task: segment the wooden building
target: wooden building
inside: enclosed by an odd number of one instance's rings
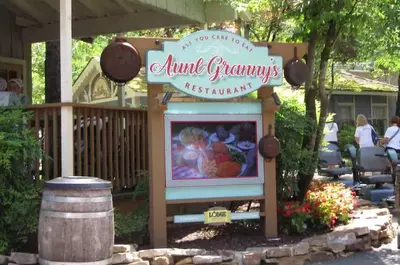
[[[48,156],[38,164],[35,179],[39,181],[64,175],[87,175],[99,177],[113,181],[115,190],[135,186],[135,175],[137,171],[147,168],[147,112],[141,109],[74,103],[72,85],[72,39],[107,34],[154,28],[216,22],[235,19],[246,14],[238,13],[229,6],[223,5],[217,1],[207,2],[200,0],[179,0],[173,1],[159,0],[39,0],[5,0],[0,2],[0,76],[8,79],[17,77],[24,79],[24,93],[31,102],[32,94],[31,59],[31,43],[53,40],[61,40],[61,104],[31,105],[27,107],[36,113],[30,124],[36,131]]]

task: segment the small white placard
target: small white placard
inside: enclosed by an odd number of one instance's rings
[[[0,91],[0,106],[9,106],[10,98],[10,94],[11,94],[10,92],[6,92],[2,91],[1,93]]]

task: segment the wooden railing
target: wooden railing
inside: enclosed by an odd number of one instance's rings
[[[147,111],[139,109],[106,106],[87,104],[68,104],[73,107],[74,115],[74,166],[74,175],[83,176],[93,176],[112,181],[114,190],[120,190],[124,188],[130,188],[135,186],[139,172],[148,169],[148,154]],[[55,178],[61,176],[61,139],[60,130],[62,125],[60,117],[61,104],[45,104],[43,105],[31,105],[26,108],[33,111],[33,118],[30,122],[30,126],[34,129],[44,151],[44,157],[37,164],[34,178],[38,181]]]

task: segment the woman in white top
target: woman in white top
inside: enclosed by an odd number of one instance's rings
[[[333,144],[338,145],[338,135],[337,135],[339,131],[338,126],[333,120],[330,120],[325,123],[324,133],[324,141]]]
[[[386,145],[386,150],[388,149],[392,149],[396,151],[398,153],[400,153],[400,129],[398,126],[400,122],[400,118],[398,116],[394,116],[393,118],[392,116],[391,122],[392,126],[388,128],[387,129],[385,133],[384,138],[381,142]]]
[[[356,123],[357,127],[355,133],[355,140],[359,146],[360,148],[369,147],[373,147],[374,145],[371,132],[372,133],[373,128],[370,124],[369,126],[367,119],[364,115],[361,114],[357,116]]]

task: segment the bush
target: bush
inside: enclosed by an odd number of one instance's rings
[[[348,144],[355,144],[354,137],[355,132],[356,128],[355,126],[347,125],[345,125],[340,131],[338,137],[338,143],[341,151],[343,151]]]
[[[350,189],[345,187],[343,183],[331,183],[315,182],[311,184],[306,196],[306,201],[310,206],[312,217],[312,222],[316,225],[331,227],[338,223],[347,223],[350,219],[349,215],[353,210],[355,206],[354,194]]]
[[[281,144],[281,154],[276,158],[277,166],[277,197],[279,201],[287,201],[297,194],[298,190],[297,179],[299,172],[309,172],[314,170],[313,164],[315,163],[312,151],[302,148],[303,138],[304,133],[308,132],[312,127],[312,123],[305,115],[304,105],[299,102],[297,98],[293,97],[284,99],[279,111],[275,115],[276,130],[275,133]]]
[[[278,212],[282,220],[282,228],[285,230],[294,231],[298,233],[304,232],[307,227],[307,223],[311,224],[311,227],[324,229],[333,227],[338,224],[346,224],[350,219],[350,214],[353,210],[355,206],[354,194],[350,189],[345,187],[342,183],[332,183],[314,182],[310,187],[306,199],[303,203],[296,201],[291,201],[283,203],[280,206]]]
[[[0,253],[6,253],[10,251],[15,250],[22,244],[26,242],[29,235],[36,231],[37,227],[39,208],[39,193],[33,182],[32,173],[32,165],[40,158],[41,148],[35,136],[34,132],[27,127],[24,121],[31,119],[31,113],[19,108],[15,109],[9,109],[1,108],[0,111],[0,213]]]
[[[144,199],[143,203],[136,209],[131,213],[123,214],[116,212],[115,215],[115,232],[116,236],[124,239],[130,242],[138,238],[144,237],[148,235],[149,204],[149,176],[147,171],[142,171],[138,176],[140,180],[135,188],[134,192],[132,193],[132,197],[133,201],[137,201],[139,199]]]

